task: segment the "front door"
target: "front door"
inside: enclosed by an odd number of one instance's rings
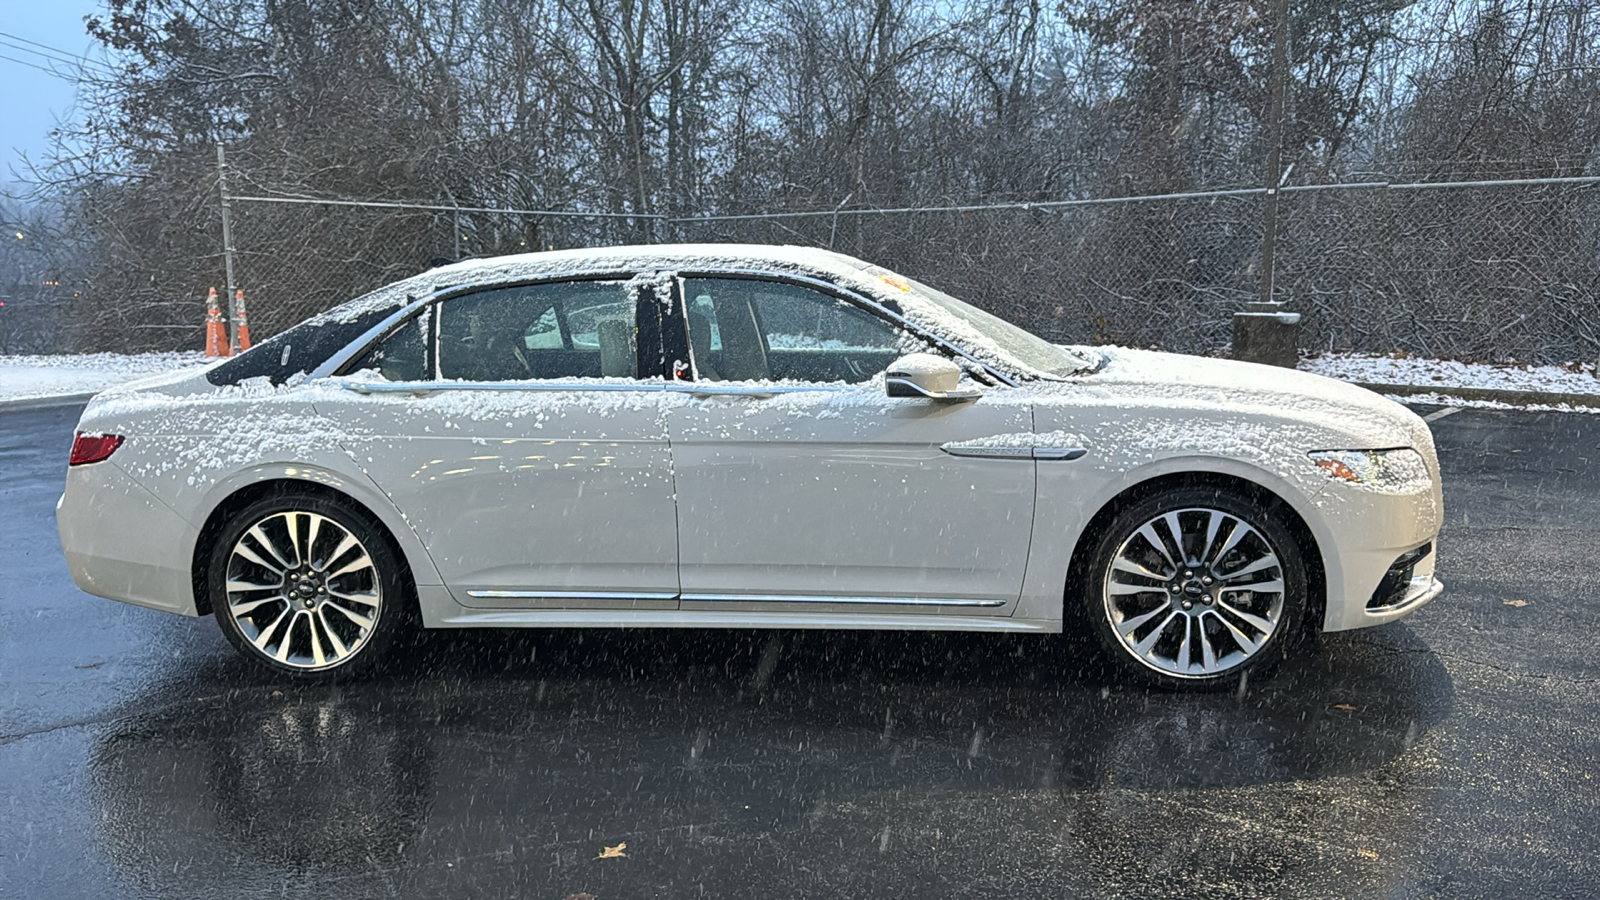
[[[346,423],[343,443],[415,529],[458,603],[479,608],[676,608],[678,592],[676,522],[669,451],[661,407],[660,349],[639,344],[657,340],[659,329],[644,327],[657,310],[647,283],[587,280],[496,288],[446,299],[391,336],[357,365],[367,370],[347,379],[356,389],[327,412]]]
[[[687,397],[667,407],[678,507],[682,609],[1007,615],[1020,593],[1033,522],[1034,466],[1032,459],[956,455],[943,448],[1011,435],[1022,446],[1031,445],[1031,407],[997,386],[976,402],[948,403],[887,397],[880,375],[899,355],[929,350],[919,340],[867,309],[806,285],[742,278],[686,278],[682,283],[695,382]]]

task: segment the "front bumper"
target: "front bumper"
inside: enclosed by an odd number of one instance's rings
[[[189,616],[197,614],[190,575],[191,556],[198,531],[114,464],[111,460],[68,468],[65,491],[57,504],[58,534],[75,584],[89,594]]]
[[[1427,489],[1406,494],[1378,493],[1332,485],[1315,499],[1325,532],[1318,535],[1327,575],[1327,608],[1322,630],[1331,632],[1378,625],[1403,617],[1440,595],[1443,587],[1435,576],[1439,532],[1442,522],[1442,501],[1436,483]]]
[[[1436,578],[1429,576],[1421,583],[1414,583],[1401,600],[1392,604],[1366,610],[1367,617],[1372,620],[1370,624],[1378,624],[1402,617],[1439,596],[1444,590],[1444,584]]]

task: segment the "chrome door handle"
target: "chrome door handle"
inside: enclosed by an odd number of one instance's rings
[[[1087,448],[1030,447],[1023,445],[1000,446],[983,444],[948,443],[941,446],[942,451],[953,456],[995,459],[1021,459],[1069,461],[1079,459],[1087,454]]]
[[[414,396],[424,396],[439,389],[433,386],[426,385],[395,383],[344,383],[345,389],[362,395],[383,394],[410,394]]]
[[[1070,448],[1044,447],[1034,447],[1032,453],[1032,457],[1037,460],[1058,460],[1069,461],[1079,459],[1087,454],[1087,448],[1078,447]]]

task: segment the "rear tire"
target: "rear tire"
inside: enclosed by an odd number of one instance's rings
[[[1302,556],[1276,501],[1265,502],[1225,488],[1190,486],[1142,498],[1121,509],[1095,539],[1084,566],[1077,573],[1077,607],[1107,658],[1118,671],[1136,680],[1169,689],[1217,689],[1236,685],[1242,676],[1263,674],[1298,646],[1307,607],[1307,580]]]
[[[353,676],[369,670],[413,623],[415,599],[401,564],[381,525],[364,509],[320,494],[286,493],[258,500],[230,516],[211,549],[206,580],[214,614],[225,636],[242,655],[275,672],[298,680],[317,681]]]

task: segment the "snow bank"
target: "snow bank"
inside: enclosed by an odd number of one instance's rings
[[[1422,358],[1402,358],[1354,353],[1325,353],[1299,361],[1299,370],[1347,381],[1383,384],[1473,388],[1562,393],[1600,394],[1600,381],[1591,370],[1573,371],[1561,366],[1543,366],[1470,363]]]
[[[134,380],[178,369],[195,369],[208,363],[202,352],[136,353],[131,355],[107,353],[60,355],[26,355],[0,356],[0,401],[27,400],[96,392]]]

